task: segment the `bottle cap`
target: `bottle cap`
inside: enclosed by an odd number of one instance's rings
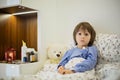
[[[25,46],[26,46],[26,44],[22,39],[22,45]]]

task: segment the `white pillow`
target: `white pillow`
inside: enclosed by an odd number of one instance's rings
[[[109,63],[107,62],[111,63],[116,62],[120,62],[120,35],[114,34],[98,34],[96,38],[96,43],[95,43],[98,48],[100,52],[98,58],[99,56],[98,61],[99,59],[99,63]]]

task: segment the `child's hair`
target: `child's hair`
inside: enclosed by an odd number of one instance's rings
[[[88,30],[89,34],[90,32],[91,37],[90,42],[89,40],[88,46],[92,46],[95,40],[96,34],[96,33],[92,26],[87,22],[82,22],[78,24],[75,28],[73,32],[73,37],[75,44],[76,45],[77,45],[76,36],[77,32],[81,29],[84,30]]]

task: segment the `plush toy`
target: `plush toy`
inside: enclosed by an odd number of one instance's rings
[[[46,63],[49,64],[58,64],[61,59],[67,50],[67,46],[62,44],[54,44],[50,45],[47,49],[47,59]]]

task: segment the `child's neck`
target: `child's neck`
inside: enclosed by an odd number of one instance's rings
[[[88,46],[81,46],[77,45],[77,47],[81,49],[84,49]]]

